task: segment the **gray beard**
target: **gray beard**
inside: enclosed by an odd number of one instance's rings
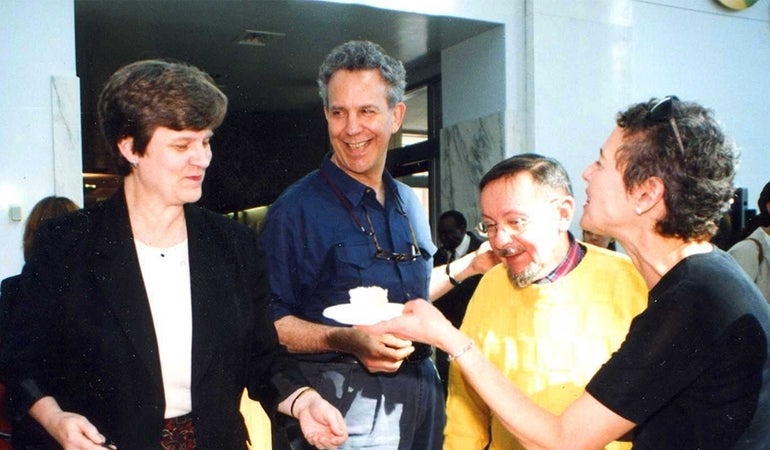
[[[519,288],[525,288],[532,284],[543,267],[543,264],[538,262],[532,261],[522,272],[517,274],[513,272],[511,268],[507,266],[507,272],[509,280],[516,286]]]

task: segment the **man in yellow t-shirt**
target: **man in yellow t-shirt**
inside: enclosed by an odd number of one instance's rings
[[[505,160],[491,169],[480,181],[481,230],[487,234],[491,245],[504,261],[484,275],[470,302],[461,329],[502,372],[531,399],[553,413],[560,413],[583,392],[584,387],[601,365],[622,342],[634,316],[645,309],[647,294],[644,282],[626,255],[577,241],[568,230],[574,214],[575,202],[567,173],[557,160],[534,154],[521,154]],[[450,367],[444,450],[510,450],[523,448],[496,418],[455,369]],[[628,449],[628,443],[612,443],[607,449]]]

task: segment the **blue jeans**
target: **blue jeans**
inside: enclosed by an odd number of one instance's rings
[[[301,361],[300,366],[305,375],[323,397],[338,408],[345,418],[349,436],[341,450],[365,449],[372,450],[441,450],[443,443],[443,431],[446,419],[443,391],[435,366],[429,358],[418,362],[405,362],[397,373],[389,374],[371,374],[363,366],[353,361],[321,363]],[[287,422],[286,432],[294,450],[314,449],[304,440],[296,419]]]

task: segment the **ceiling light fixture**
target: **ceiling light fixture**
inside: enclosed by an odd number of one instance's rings
[[[245,30],[243,34],[236,39],[236,43],[244,45],[259,46],[266,46],[274,41],[284,37],[285,33],[251,30]]]

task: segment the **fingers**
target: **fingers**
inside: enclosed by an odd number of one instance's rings
[[[392,358],[395,360],[400,361],[405,359],[409,356],[415,351],[415,347],[411,345],[409,347],[405,347],[397,349],[395,349]]]
[[[312,445],[319,449],[335,449],[344,443],[348,436],[346,429],[341,433],[334,432],[329,430],[318,430],[316,431],[312,431],[305,434],[305,439]]]
[[[370,372],[394,372],[399,369],[404,359],[414,352],[415,349],[411,341],[402,339],[390,334],[384,334],[373,337],[375,342],[369,354],[358,357]]]
[[[486,241],[476,250],[475,255],[471,263],[477,273],[485,273],[490,269],[502,261],[502,260],[493,250],[488,241]]]
[[[300,419],[300,424],[302,428],[304,436],[308,443],[319,449],[334,449],[342,445],[347,438],[347,428],[345,424],[344,419],[339,411],[320,397],[312,402],[308,407],[311,411],[311,415],[303,415]]]
[[[381,359],[389,361],[394,361],[402,359],[406,357],[414,351],[414,348],[411,341],[396,336],[392,334],[382,333],[375,333],[363,326],[359,327],[357,325],[356,330],[360,336],[359,340],[360,344],[356,348],[355,354],[360,360],[369,359]]]
[[[85,423],[81,427],[81,431],[84,436],[94,443],[102,446],[106,447],[107,440],[105,436],[100,433],[96,427],[84,418]]]
[[[387,361],[379,359],[365,359],[360,361],[366,368],[369,372],[374,373],[384,372],[385,373],[392,373],[398,371],[404,360],[391,361]]]
[[[422,302],[424,303],[424,301],[420,299],[414,299],[416,300],[411,300],[405,303],[403,314],[408,314],[413,312],[418,305]]]
[[[335,407],[331,418],[329,421],[329,425],[333,434],[338,437],[342,438],[343,440],[347,438],[348,433],[347,430],[347,426],[341,413]]]
[[[310,432],[305,435],[306,442],[318,449],[336,449],[342,444],[343,444],[347,436],[341,437],[322,432]]]
[[[413,351],[413,346],[410,340],[403,339],[396,336],[392,334],[387,333],[380,335],[380,342],[386,347],[397,351],[402,349],[407,350],[411,349]],[[407,354],[411,353],[411,350]]]
[[[95,426],[84,417],[73,413],[63,412],[60,419],[57,422],[55,436],[64,449],[93,449],[106,448],[115,449],[116,447],[112,444],[107,442],[105,436],[100,433]]]

